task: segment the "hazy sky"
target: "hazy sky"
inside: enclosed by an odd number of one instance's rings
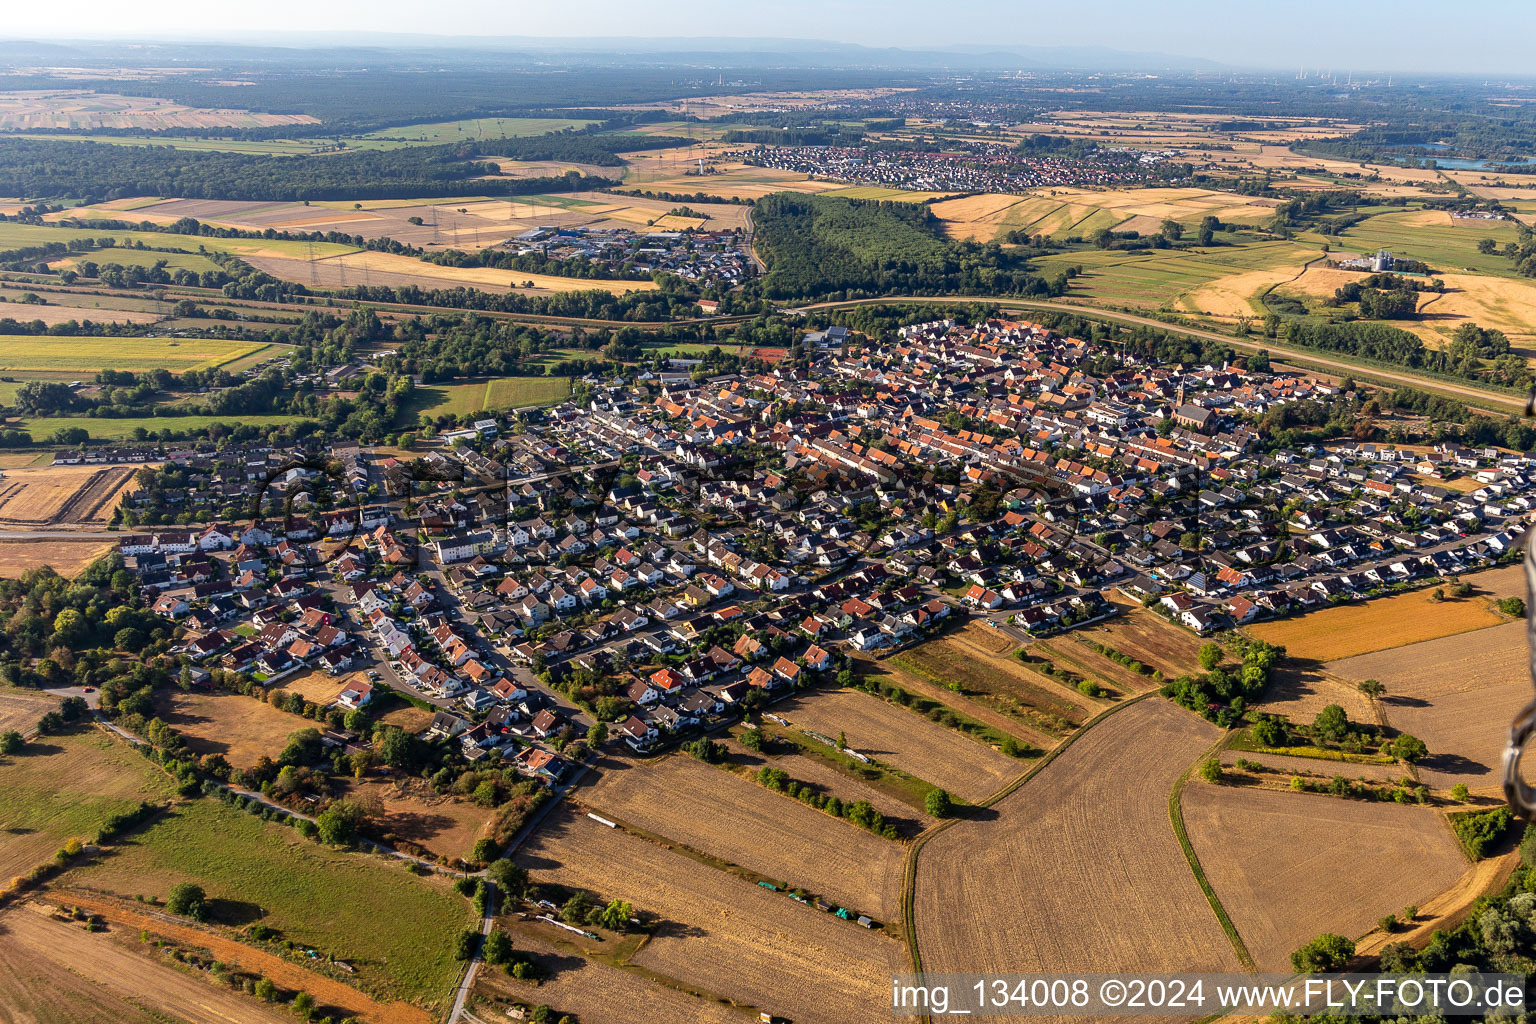
[[[0,37],[21,38],[92,36],[238,38],[243,34],[306,30],[420,33],[440,35],[593,36],[771,36],[914,48],[963,44],[1099,45],[1117,49],[1202,56],[1239,66],[1346,68],[1536,76],[1531,42],[1536,36],[1536,4],[1528,0],[1490,0],[1462,5],[1424,0],[1027,0],[572,0],[559,3],[537,0],[263,0],[237,3],[203,0],[74,0],[65,6],[32,2],[10,4]]]

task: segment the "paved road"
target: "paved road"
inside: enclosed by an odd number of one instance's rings
[[[1154,318],[1072,303],[984,296],[903,296],[818,303],[805,306],[804,311],[907,302],[918,303],[994,303],[1009,309],[1040,309],[1071,313],[1133,325],[1153,327],[1166,331],[1218,342],[1248,351],[1266,350],[1275,359],[1299,361],[1337,371],[1347,376],[1364,376],[1452,394],[1472,400],[1484,406],[1515,412],[1524,411],[1525,399],[1406,371],[1390,370],[1328,357],[1307,349],[1291,347],[1276,339],[1249,340],[1214,331],[1168,323]]]
[[[477,1019],[466,1013],[465,1007],[482,962],[484,941],[493,928],[498,893],[494,885],[490,884],[485,913],[480,926],[481,941],[469,963],[456,991],[454,1004],[445,1024],[457,1024],[466,1016],[472,1021]],[[547,815],[581,781],[588,768],[582,764],[563,782],[553,789],[553,798],[546,802],[512,839],[502,856],[510,858]]]
[[[12,531],[0,529],[0,539],[5,541],[24,540],[120,540],[125,536],[120,532],[44,530]]]

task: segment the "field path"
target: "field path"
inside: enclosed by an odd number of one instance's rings
[[[310,992],[320,1007],[334,1007],[378,1024],[432,1024],[433,1016],[425,1010],[403,1002],[382,1003],[352,987],[272,954],[216,933],[184,924],[167,914],[139,909],[131,903],[78,889],[55,888],[49,892],[52,900],[100,914],[111,923],[156,934],[211,951],[219,960],[270,978],[281,990]]]

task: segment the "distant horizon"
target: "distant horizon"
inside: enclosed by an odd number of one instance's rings
[[[1443,7],[1421,0],[1403,0],[1390,8],[1295,0],[1278,19],[1223,0],[1176,0],[1155,4],[1118,0],[1093,0],[1069,10],[1028,0],[951,0],[941,20],[916,0],[840,3],[788,0],[728,11],[694,0],[660,0],[644,7],[604,0],[582,4],[577,33],[569,9],[508,7],[480,0],[440,3],[428,8],[401,0],[344,0],[320,5],[274,0],[261,4],[213,8],[185,0],[163,0],[129,8],[99,0],[81,0],[69,9],[70,28],[60,24],[56,12],[33,7],[11,12],[0,43],[215,44],[299,49],[372,47],[493,49],[499,45],[655,55],[658,43],[684,43],[680,52],[719,53],[693,44],[731,45],[725,52],[776,52],[774,46],[857,47],[917,54],[1008,51],[1021,48],[1057,49],[1102,58],[1104,70],[1117,70],[1113,57],[1128,57],[1140,69],[1156,63],[1212,62],[1229,71],[1335,70],[1340,76],[1385,74],[1536,79],[1526,42],[1536,33],[1536,5],[1492,2],[1493,15],[1468,24],[1445,20]]]

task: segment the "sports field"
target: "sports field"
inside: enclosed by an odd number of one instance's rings
[[[78,336],[7,336],[0,339],[0,371],[23,374],[37,372],[90,375],[105,369],[141,372],[162,368],[177,372],[212,369],[255,355],[268,346],[264,343],[233,340]]]

